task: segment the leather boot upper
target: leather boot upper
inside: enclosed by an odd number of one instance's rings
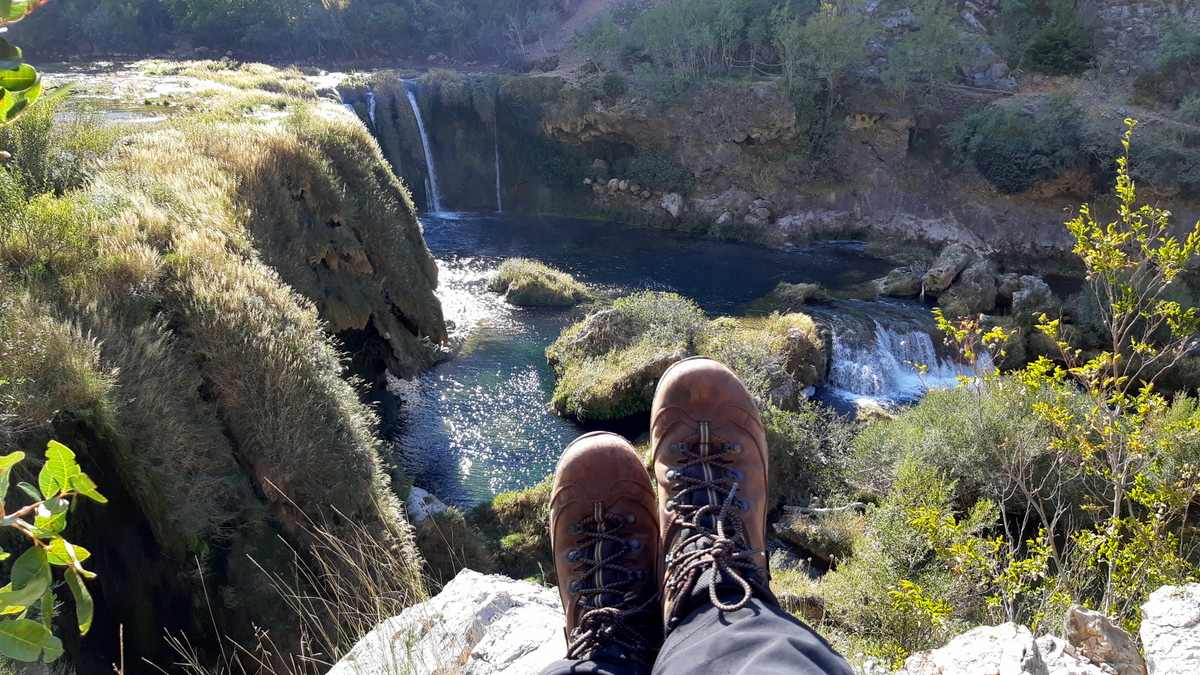
[[[726,367],[710,359],[694,358],[675,363],[660,380],[652,408],[651,428],[655,477],[659,487],[658,512],[665,556],[661,568],[664,620],[668,631],[681,619],[681,609],[695,592],[708,592],[708,601],[727,611],[745,604],[752,595],[771,599],[766,544],[768,454],[765,433],[755,402],[737,377]],[[732,589],[737,589],[732,600],[726,600]]]

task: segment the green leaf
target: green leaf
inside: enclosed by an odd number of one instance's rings
[[[4,506],[4,501],[7,495],[10,483],[11,473],[11,469],[24,459],[25,456],[23,452],[16,452],[0,457],[0,507]],[[4,119],[4,114],[2,102],[0,100],[0,119]]]
[[[52,624],[54,616],[55,604],[55,598],[53,588],[48,588],[42,597],[41,601],[40,616],[40,620],[43,625],[52,630]]]
[[[52,663],[61,657],[64,652],[62,641],[54,635],[50,635],[44,647],[43,661],[48,664]]]
[[[39,474],[38,483],[42,493],[48,498],[70,490],[74,478],[83,473],[75,459],[75,454],[64,445],[53,440],[48,443],[46,451],[46,461]]]
[[[81,546],[71,544],[64,539],[59,537],[52,540],[47,551],[47,557],[48,563],[57,566],[73,566],[86,560],[91,556],[90,551]]]
[[[46,0],[0,0],[0,25],[7,23],[13,23],[19,21],[25,17],[37,7],[46,2]]]
[[[12,121],[39,98],[43,90],[40,80],[34,85],[25,91],[15,92],[8,92],[7,99],[12,99],[12,103],[7,108],[4,112],[4,119],[0,119],[0,122],[10,122]],[[0,105],[0,109],[6,106]]]
[[[36,487],[26,482],[23,481],[18,483],[18,487],[35,502],[45,501]]]
[[[67,525],[67,511],[60,511],[56,513],[48,512],[45,515],[39,514],[35,516],[33,536],[41,539],[45,539],[53,537],[63,532]]]
[[[106,504],[108,501],[98,490],[96,485],[89,476],[82,472],[72,479],[72,489],[79,494],[102,504]]]
[[[34,67],[27,64],[22,63],[17,68],[0,70],[0,87],[11,92],[15,92],[28,90],[40,82],[40,76]]]
[[[17,606],[30,606],[37,602],[50,585],[51,575],[46,552],[36,546],[29,549],[17,559],[12,568],[11,583],[0,591],[0,607]]]
[[[4,38],[0,38],[0,70],[15,70],[23,61],[23,54],[21,49],[12,44]]]
[[[51,635],[50,631],[41,623],[27,619],[0,620],[0,654],[17,661],[26,662],[36,662],[49,642]]]
[[[83,580],[74,569],[68,569],[65,575],[67,583],[75,602],[77,623],[81,635],[86,635],[91,628],[94,610],[93,600]]]

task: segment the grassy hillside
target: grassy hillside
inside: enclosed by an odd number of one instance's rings
[[[220,633],[246,643],[265,628],[279,658],[297,652],[305,624],[318,616],[325,660],[355,637],[336,612],[281,601],[279,585],[305,587],[294,570],[333,567],[339,574],[312,576],[308,598],[338,598],[340,583],[361,583],[366,561],[338,547],[369,538],[371,578],[388,585],[380,612],[392,611],[424,594],[419,558],[382,466],[375,414],[364,401],[339,334],[355,345],[361,372],[378,376],[383,365],[405,374],[430,362],[445,330],[434,291],[437,275],[405,190],[382,161],[377,145],[356,118],[302,90],[277,93],[222,84],[181,104],[192,111],[149,125],[109,126],[93,115],[68,115],[53,123],[61,93],[0,132],[0,148],[12,154],[0,174],[0,448],[37,450],[51,437],[69,444],[113,499],[109,506],[83,508],[80,542],[96,553],[99,578],[97,626],[85,645],[70,647],[82,672],[106,668],[114,659],[120,625],[127,655],[171,660],[163,634],[188,633],[201,662],[215,658]],[[211,69],[215,79],[230,81],[236,74]]]

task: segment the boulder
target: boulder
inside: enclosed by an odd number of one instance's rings
[[[1022,275],[1018,281],[1017,288],[1012,292],[1011,299],[1012,314],[1022,320],[1030,320],[1035,319],[1043,313],[1052,311],[1056,303],[1052,292],[1049,286],[1042,278],[1031,275]]]
[[[1161,588],[1153,593],[1142,607],[1143,619],[1140,630],[1149,675],[1193,675],[1200,672],[1200,584],[1189,584],[1185,586],[1170,586]]]
[[[997,292],[996,276],[994,264],[984,258],[974,262],[962,272],[952,286],[941,294],[938,304],[949,317],[964,317],[990,312],[996,308]]]
[[[952,243],[943,249],[934,263],[926,273],[923,280],[926,292],[939,293],[949,288],[959,274],[978,258],[975,251],[965,244],[959,243]]]
[[[922,294],[923,286],[923,280],[921,272],[911,267],[901,267],[893,270],[883,277],[878,279],[873,282],[879,295],[889,297],[916,297]]]
[[[1050,675],[1033,635],[1028,628],[1011,622],[996,626],[980,626],[955,638],[942,648],[912,655],[907,659],[901,672],[905,675]]]
[[[683,209],[684,201],[682,195],[675,193],[668,193],[663,196],[661,203],[662,209],[668,212],[674,218],[678,219]]]
[[[1057,637],[1048,635],[1037,639],[1036,643],[1042,658],[1046,665],[1049,675],[1112,675],[1112,671],[1092,663],[1078,652],[1069,642]]]
[[[773,312],[792,312],[801,310],[806,304],[828,302],[831,298],[829,292],[819,284],[809,283],[794,283],[780,282],[769,294],[752,302],[748,309],[751,313],[760,314],[767,314]]]
[[[501,576],[487,576],[468,569],[462,571],[433,598],[404,610],[399,616],[386,620],[365,636],[329,671],[329,675],[390,675],[394,673],[429,675],[454,672],[464,675],[525,675],[538,672],[551,662],[564,656],[566,647],[563,632],[564,619],[558,595],[551,589]]]
[[[1078,653],[1093,663],[1110,667],[1116,675],[1146,675],[1146,665],[1133,638],[1123,629],[1116,625],[1109,617],[1102,613],[1075,606],[1068,610],[1064,624],[1065,637]]]
[[[449,507],[433,494],[419,487],[414,486],[410,490],[406,506],[407,514],[411,522],[415,525],[419,524],[437,514],[446,512]]]

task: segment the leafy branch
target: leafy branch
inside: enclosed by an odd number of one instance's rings
[[[23,61],[22,50],[0,36],[0,124],[11,122],[38,99],[42,92],[41,76],[33,67]],[[7,25],[21,21],[39,7],[45,4],[48,0],[0,0],[0,32],[4,31]]]
[[[52,568],[61,568],[64,580],[74,600],[77,624],[81,635],[86,635],[92,625],[94,602],[84,582],[97,576],[82,565],[91,555],[87,549],[69,542],[62,535],[67,526],[67,517],[74,498],[85,497],[99,503],[107,502],[93,481],[83,472],[71,450],[52,440],[46,448],[46,460],[38,476],[37,486],[21,481],[15,486],[33,501],[9,513],[5,503],[0,501],[0,527],[12,529],[29,540],[30,546],[12,565],[10,581],[0,589],[0,655],[22,662],[54,662],[63,652],[62,642],[52,631],[56,602]],[[25,452],[16,452],[0,457],[0,499],[7,496],[14,468],[25,459]],[[12,555],[0,550],[0,560],[7,560]]]

